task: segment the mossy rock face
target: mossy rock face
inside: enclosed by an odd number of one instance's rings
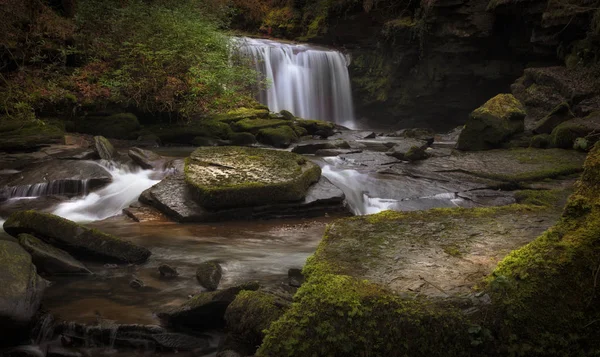
[[[296,119],[293,124],[305,129],[309,135],[318,136],[324,138],[326,138],[335,134],[335,130],[336,128],[334,123],[325,121],[318,120]]]
[[[137,132],[140,128],[139,122],[136,116],[130,113],[123,113],[107,116],[92,116],[84,118],[78,125],[78,131],[89,134],[105,136],[109,138],[124,139],[133,139],[137,138]]]
[[[598,327],[592,327],[600,318],[600,298],[595,294],[597,282],[594,274],[598,271],[598,258],[600,250],[600,147],[597,143],[589,154],[585,162],[583,175],[576,186],[576,191],[569,199],[562,216],[557,224],[529,244],[509,254],[487,279],[485,289],[491,295],[500,329],[497,336],[507,340],[509,349],[523,355],[553,356],[574,355],[592,355],[599,350]]]
[[[228,123],[233,123],[239,121],[243,119],[247,119],[268,118],[270,113],[268,108],[248,108],[242,107],[228,112],[225,114],[220,114],[215,117],[219,120]]]
[[[148,129],[158,136],[163,143],[191,144],[196,137],[203,137],[227,140],[232,132],[231,127],[226,123],[213,119],[197,119],[186,125],[175,125],[153,126]]]
[[[257,138],[258,142],[278,148],[287,148],[293,143],[297,142],[299,139],[295,131],[291,127],[287,126],[279,126],[281,127],[261,129],[258,133]]]
[[[239,341],[250,346],[256,346],[260,345],[264,337],[264,330],[270,327],[271,323],[280,318],[289,306],[290,302],[284,300],[272,294],[262,291],[247,291],[240,292],[226,310],[225,317],[228,331]]]
[[[87,275],[92,274],[82,263],[78,261],[69,254],[62,250],[45,243],[37,238],[28,234],[20,234],[18,237],[19,243],[25,250],[31,254],[33,262],[39,271],[51,275]]]
[[[297,118],[291,113],[292,112],[286,110],[284,110],[280,111],[280,113],[284,118],[288,120],[293,120]]]
[[[540,134],[532,137],[530,142],[530,146],[534,148],[546,148],[551,146],[551,138],[549,134]]]
[[[249,132],[253,134],[258,134],[259,131],[266,128],[273,128],[277,127],[290,125],[290,122],[286,120],[270,119],[244,119],[232,124],[233,129],[238,132]]]
[[[573,148],[574,143],[577,138],[587,138],[591,144],[595,143],[597,140],[597,135],[589,135],[600,132],[600,111],[596,111],[584,118],[578,118],[567,121],[557,126],[552,132],[552,144],[554,147],[567,148]]]
[[[2,287],[0,290],[0,333],[4,336],[0,340],[0,347],[6,344],[13,344],[19,341],[18,336],[23,328],[27,326],[39,308],[42,297],[46,284],[37,274],[36,267],[32,264],[31,257],[25,250],[16,243],[7,241],[0,241],[0,280]]]
[[[574,118],[574,114],[571,111],[570,106],[566,103],[562,103],[553,110],[553,111],[541,120],[536,126],[533,131],[539,134],[550,134],[555,127],[564,122],[573,118]]]
[[[92,256],[125,263],[142,263],[152,254],[147,249],[140,247],[111,235],[92,229],[55,215],[31,211],[20,211],[12,214],[4,224],[4,230],[9,234],[17,238],[19,234],[31,234],[75,255]]]
[[[220,147],[216,148],[200,148],[193,152],[186,161],[185,170],[185,179],[187,183],[194,192],[196,201],[203,207],[210,208],[220,208],[264,205],[283,202],[298,201],[304,198],[310,185],[318,181],[321,173],[320,168],[299,155],[293,153],[255,148],[233,147]]]
[[[216,261],[206,261],[199,265],[196,271],[196,277],[199,283],[210,292],[216,290],[221,280],[223,271],[221,265]]]
[[[499,146],[513,135],[524,131],[524,119],[526,114],[522,105],[512,94],[501,94],[487,101],[484,105],[472,112],[465,126],[458,139],[457,148],[460,150],[472,151],[485,150],[501,147]]]
[[[53,125],[47,124],[41,121],[22,122],[12,121],[4,121],[0,123],[0,151],[13,151],[32,150],[41,146],[52,144],[64,143],[64,131]]]
[[[109,140],[102,136],[94,136],[94,147],[96,152],[101,159],[106,160],[111,160],[117,155],[117,151],[114,147]]]
[[[224,327],[225,323],[224,317],[227,308],[235,299],[240,292],[247,290],[258,290],[260,286],[257,282],[249,282],[241,285],[218,291],[201,293],[188,300],[180,306],[168,309],[157,313],[163,324],[169,326],[176,328],[211,329]]]
[[[234,133],[230,134],[230,140],[232,144],[232,145],[239,146],[249,146],[255,144],[257,141],[255,136],[251,133],[245,132],[241,132],[243,133]]]

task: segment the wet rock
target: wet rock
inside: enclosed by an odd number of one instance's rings
[[[287,120],[293,120],[297,118],[291,113],[292,112],[285,110],[283,110],[279,113]]]
[[[153,207],[143,204],[140,202],[134,202],[127,208],[123,209],[123,213],[136,222],[143,222],[168,221],[168,218],[161,212],[157,209]]]
[[[117,152],[113,145],[111,144],[109,140],[102,136],[94,136],[94,147],[96,152],[101,159],[109,161],[113,160],[117,156]]]
[[[41,213],[34,211],[21,211],[11,215],[4,224],[4,230],[15,237],[24,233],[33,235],[60,248],[64,249],[76,256],[91,256],[129,263],[140,263],[146,260],[151,254],[147,249],[94,229],[89,228],[71,221],[51,214]]]
[[[225,313],[225,319],[227,324],[227,328],[236,340],[240,341],[250,346],[259,346],[264,338],[263,331],[269,328],[272,322],[280,318],[290,305],[288,301],[283,300],[276,296],[267,292],[261,291],[241,291],[227,309]]]
[[[233,133],[229,136],[232,145],[241,146],[249,146],[255,144],[257,141],[255,136],[251,133],[245,132],[241,132],[243,133]]]
[[[20,245],[31,254],[32,260],[36,266],[38,271],[51,275],[89,275],[93,273],[82,264],[66,252],[50,245],[29,234],[19,234],[18,237]]]
[[[161,277],[168,278],[173,278],[179,275],[179,274],[176,268],[166,264],[163,264],[158,267],[158,269],[161,276]]]
[[[16,212],[26,210],[33,210],[45,212],[50,212],[59,204],[69,200],[69,198],[65,196],[57,196],[54,195],[50,196],[42,196],[33,198],[21,199],[8,199],[0,204],[0,217],[7,217]]]
[[[180,306],[163,311],[157,314],[163,323],[170,327],[181,328],[206,329],[223,327],[225,323],[224,318],[225,312],[227,308],[235,299],[238,293],[245,290],[258,290],[260,285],[256,282],[251,282],[223,290],[211,292],[200,293]]]
[[[217,138],[198,136],[199,137],[195,137],[192,141],[191,144],[195,146],[206,146],[210,147],[217,146],[225,146],[230,144],[230,142],[229,141]]]
[[[0,201],[13,197],[31,197],[57,195],[70,197],[79,195],[103,187],[112,181],[112,176],[104,167],[93,162],[74,160],[56,160],[27,166],[17,173],[9,175],[4,175],[0,177]]]
[[[200,284],[209,291],[213,291],[216,290],[219,284],[222,277],[222,267],[218,262],[214,261],[208,261],[200,264],[196,271],[196,278]]]
[[[242,219],[265,219],[291,217],[308,217],[321,216],[327,213],[348,213],[347,209],[344,205],[345,194],[323,176],[316,184],[309,187],[306,196],[303,201],[248,207],[229,208],[216,210],[209,210],[201,206],[192,198],[193,194],[182,175],[172,175],[163,180],[140,195],[140,201],[156,208],[174,220],[180,222],[209,222]]]
[[[457,146],[459,150],[471,151],[486,150],[500,147],[502,143],[508,139],[513,135],[524,131],[524,119],[526,114],[522,104],[511,94],[501,94],[491,99],[482,106],[472,112],[465,126],[458,139]]]
[[[293,287],[300,287],[304,282],[305,278],[303,274],[302,275],[302,270],[297,268],[290,268],[288,271],[288,275],[289,285]]]
[[[143,169],[152,170],[163,170],[167,167],[170,160],[159,155],[149,150],[145,150],[140,148],[134,147],[128,151],[128,156],[138,165]]]
[[[432,145],[434,141],[435,132],[431,129],[427,128],[411,128],[403,131],[402,134],[403,137],[416,139],[426,141],[428,145]]]
[[[372,132],[364,136],[364,139],[373,139],[377,137],[377,134],[374,132]]]
[[[233,350],[224,350],[217,353],[216,357],[243,357],[243,355]]]
[[[32,262],[31,256],[20,246],[16,243],[5,241],[0,241],[0,286],[0,327],[0,346],[13,345],[18,343],[27,333],[27,328],[38,309],[47,283],[37,275],[37,271]]]
[[[278,148],[287,148],[293,143],[300,141],[298,136],[292,127],[285,125],[277,127],[261,129],[256,136],[257,141],[263,144],[272,146]]]
[[[549,114],[544,118],[537,123],[535,128],[533,129],[534,133],[541,134],[550,134],[556,126],[566,121],[574,118],[574,115],[571,111],[569,106],[566,102],[562,103],[557,107]]]
[[[52,346],[51,344],[48,348],[48,349],[46,357],[83,357],[83,355],[81,352],[73,351],[60,347]]]
[[[300,154],[315,154],[318,150],[333,149],[350,149],[349,144],[345,141],[337,140],[335,141],[315,142],[311,142],[304,144],[299,144],[295,146],[292,150],[292,152]]]
[[[362,153],[364,151],[357,149],[346,149],[348,150],[342,149],[320,149],[315,152],[315,156],[326,157],[343,155],[348,154],[358,153]]]
[[[318,136],[322,138],[326,138],[331,136],[335,134],[336,130],[335,124],[331,122],[317,120],[295,119],[294,124],[303,128],[307,131],[308,135]]]
[[[429,157],[426,151],[429,145],[426,141],[419,140],[413,139],[406,139],[395,145],[387,154],[387,155],[395,158],[400,160],[409,161],[416,161],[423,160]]]
[[[20,346],[12,348],[2,352],[2,357],[47,357],[46,353],[39,346],[27,345],[25,346]]]
[[[595,112],[584,118],[578,118],[566,121],[555,127],[551,134],[551,143],[553,147],[563,148],[568,149],[573,148],[576,138],[586,138],[586,136],[591,143],[595,143],[598,139],[597,135],[589,135],[591,134],[600,132],[600,110],[599,112]]]
[[[222,147],[218,148],[200,148],[193,152],[186,163],[185,173],[187,182],[194,193],[193,198],[203,207],[213,209],[219,208],[253,206],[276,203],[302,200],[311,184],[318,181],[320,176],[320,168],[299,155],[287,152],[253,148],[231,147]]]
[[[129,286],[132,288],[137,290],[143,288],[145,285],[143,281],[140,279],[135,277],[129,282]]]
[[[165,333],[163,334],[157,334],[152,336],[159,346],[165,349],[181,351],[203,350],[207,349],[210,345],[208,338],[202,338],[176,333]]]

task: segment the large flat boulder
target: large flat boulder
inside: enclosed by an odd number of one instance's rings
[[[460,135],[457,144],[458,150],[473,151],[484,150],[497,148],[513,135],[524,131],[524,119],[526,115],[523,105],[511,94],[501,94],[491,99],[482,106],[473,111],[468,119],[464,129]]]
[[[3,288],[0,288],[0,332],[3,336],[0,339],[0,346],[13,343],[18,343],[18,337],[22,329],[27,326],[35,314],[38,310],[46,284],[44,280],[37,275],[36,267],[32,264],[31,256],[22,248],[17,243],[0,240],[0,284]]]
[[[287,152],[254,148],[240,147],[218,147],[214,148],[200,148],[193,152],[186,161],[185,172],[185,180],[192,190],[195,199],[203,208],[220,208],[254,206],[302,200],[305,196],[310,185],[318,181],[321,173],[320,168],[315,164],[296,154]]]
[[[319,181],[308,189],[306,196],[303,200],[296,202],[280,203],[267,205],[218,209],[206,209],[193,199],[193,193],[185,181],[183,175],[175,174],[166,178],[156,185],[145,191],[140,197],[141,202],[156,208],[172,219],[179,222],[205,222],[222,221],[238,219],[267,219],[276,218],[321,216],[326,214],[347,213],[347,209],[344,205],[345,196],[342,190],[333,185],[327,178],[321,177]],[[136,214],[134,209],[131,213]]]
[[[16,237],[20,234],[31,234],[76,256],[95,257],[126,263],[142,263],[152,254],[145,248],[138,246],[109,234],[92,229],[55,215],[33,211],[20,211],[12,214],[4,224],[4,230],[9,234]]]
[[[0,200],[16,197],[30,197],[54,195],[58,195],[70,197],[79,195],[104,186],[112,181],[112,175],[102,166],[92,161],[72,160],[54,160],[28,166],[24,168],[19,172],[11,175],[4,176],[0,176]]]
[[[38,121],[22,122],[24,121],[7,121],[0,124],[0,151],[21,151],[34,150],[42,146],[46,146],[52,144],[58,144],[64,142],[64,132],[58,127]]]
[[[31,254],[32,260],[39,272],[51,275],[88,275],[93,274],[83,264],[64,251],[46,243],[35,237],[28,234],[20,234],[18,237],[19,243],[25,250]]]

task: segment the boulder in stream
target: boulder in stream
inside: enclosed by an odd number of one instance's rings
[[[166,169],[168,165],[171,160],[161,156],[152,151],[135,147],[128,150],[128,156],[138,165],[142,168],[148,170],[162,170]]]
[[[55,215],[33,211],[20,211],[12,214],[4,224],[4,230],[11,235],[16,237],[24,233],[33,235],[44,240],[77,256],[92,256],[125,263],[143,263],[152,253],[145,248],[138,246],[109,234],[92,229]]]
[[[199,265],[196,271],[196,277],[199,283],[210,292],[216,290],[219,284],[222,277],[222,268],[220,264],[216,261],[206,261]]]
[[[51,275],[86,275],[93,274],[83,264],[64,251],[46,243],[31,235],[27,234],[19,234],[18,237],[20,245],[31,254],[33,262],[39,271]]]
[[[185,171],[185,180],[192,190],[194,199],[203,207],[211,209],[234,207],[256,206],[284,202],[299,201],[304,198],[310,185],[318,181],[321,173],[320,168],[315,164],[296,154],[280,151],[243,147],[217,147],[215,148],[200,148],[193,152],[186,162]]]
[[[223,290],[218,291],[201,293],[195,296],[178,307],[168,309],[157,314],[164,324],[176,328],[207,329],[222,328],[225,324],[224,316],[227,308],[241,291],[250,290],[258,290],[260,286],[257,282],[250,282]]]
[[[39,308],[43,293],[47,285],[45,281],[38,276],[36,268],[32,262],[31,256],[20,246],[16,243],[7,241],[0,241],[0,286],[0,327],[0,346],[18,343],[28,325]]]
[[[415,139],[405,139],[398,143],[393,148],[388,151],[387,155],[396,158],[400,160],[411,161],[417,161],[425,159],[429,156],[426,150],[429,146],[428,142],[426,141]]]
[[[96,151],[98,155],[101,159],[110,161],[114,159],[117,155],[117,151],[114,147],[109,140],[102,136],[94,136],[94,146]]]

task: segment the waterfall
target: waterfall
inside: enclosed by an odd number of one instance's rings
[[[345,55],[338,51],[301,44],[282,43],[264,39],[241,38],[236,40],[240,52],[251,57],[254,62],[257,71],[268,80],[268,88],[260,93],[259,100],[273,111],[288,110],[298,117],[331,121],[350,128],[355,128],[352,96],[350,80],[347,67],[349,62]]]

